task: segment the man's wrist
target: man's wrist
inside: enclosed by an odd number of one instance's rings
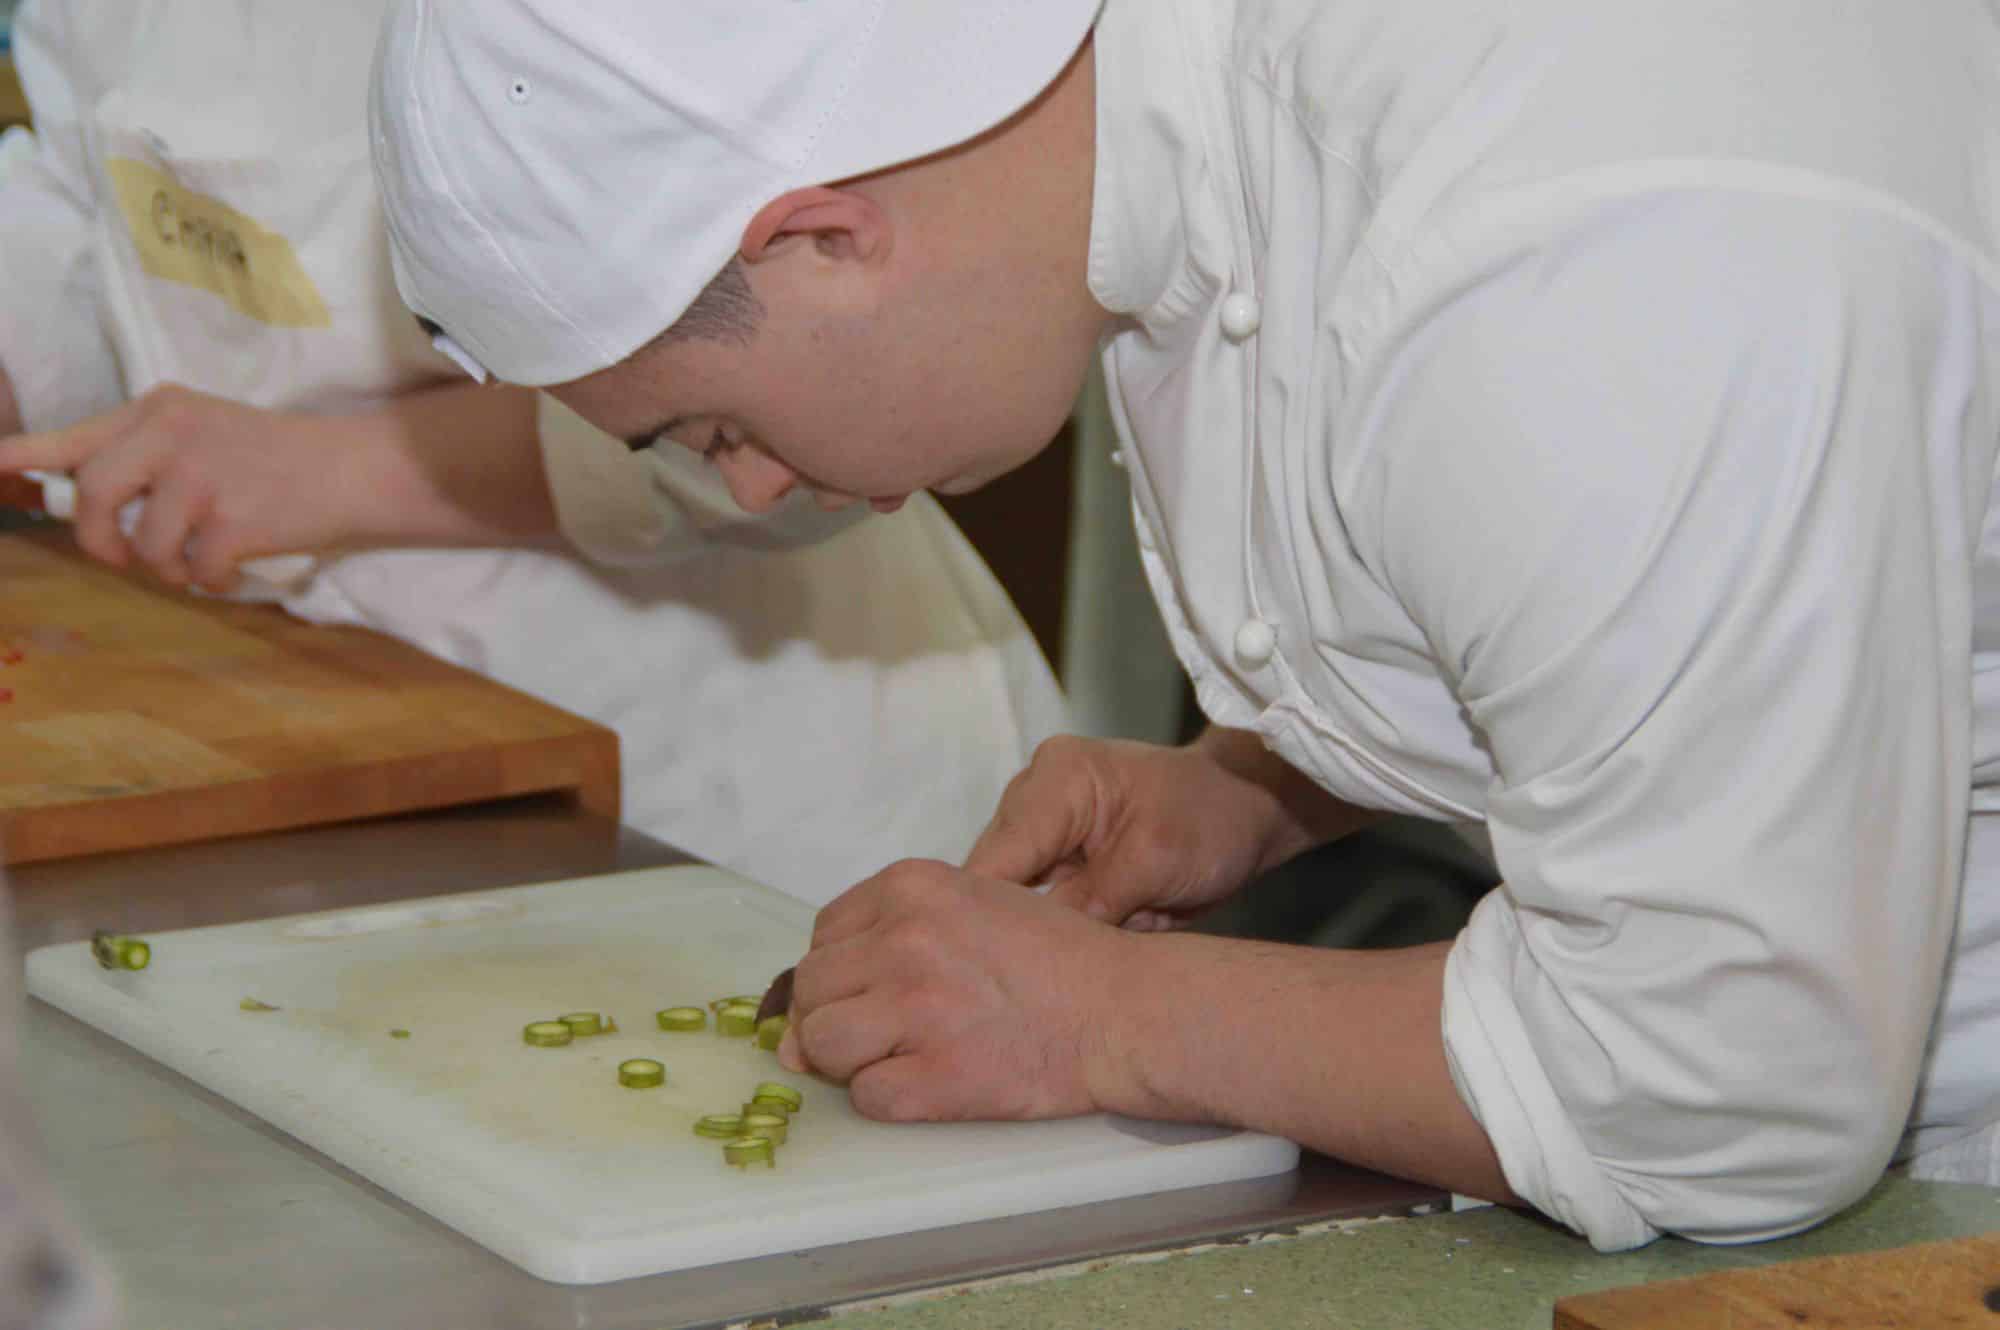
[[[1269,801],[1268,816],[1257,872],[1268,870],[1312,848],[1347,835],[1381,819],[1381,812],[1352,805],[1328,792],[1268,749],[1254,732],[1211,725],[1190,745],[1229,775],[1259,789]]]
[[[1119,931],[1107,940],[1103,963],[1093,967],[1098,983],[1076,1014],[1084,1057],[1084,1079],[1092,1103],[1100,1110],[1141,1118],[1170,1119],[1174,1118],[1160,1041],[1171,1038],[1174,1032],[1162,1024],[1163,1015],[1156,1001],[1160,977],[1153,966],[1156,937]]]

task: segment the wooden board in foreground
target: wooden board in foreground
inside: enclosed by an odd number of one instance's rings
[[[0,534],[0,826],[8,861],[18,863],[254,833],[565,790],[587,807],[615,818],[619,808],[618,744],[614,732],[378,633],[306,624],[276,608],[185,596],[93,563],[58,529]]]
[[[1565,1298],[1556,1304],[1553,1330],[1934,1330],[1994,1330],[2000,1320],[2000,1233],[1880,1251],[1808,1260],[1623,1288]]]

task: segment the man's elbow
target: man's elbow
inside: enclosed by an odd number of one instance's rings
[[[1651,1228],[1698,1242],[1722,1245],[1754,1243],[1797,1234],[1834,1217],[1862,1198],[1879,1182],[1901,1137],[1907,1115],[1907,1099],[1895,1104],[1871,1093],[1837,1118],[1747,1122],[1735,1146],[1709,1158],[1647,1173],[1627,1172],[1618,1187]]]

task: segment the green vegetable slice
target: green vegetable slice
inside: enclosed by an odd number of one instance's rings
[[[744,1136],[742,1116],[737,1114],[710,1114],[698,1118],[694,1125],[694,1133],[701,1136],[731,1140]]]
[[[732,1166],[747,1169],[750,1164],[761,1161],[768,1167],[775,1167],[775,1143],[767,1137],[744,1137],[726,1143],[723,1148],[725,1161]]]
[[[778,1048],[789,1025],[788,1016],[778,1015],[766,1018],[756,1023],[756,1041],[762,1049],[774,1051]]]
[[[411,1033],[409,1030],[400,1028],[389,1030],[390,1037],[401,1040],[411,1038]]]
[[[573,1028],[560,1020],[530,1022],[523,1030],[523,1042],[536,1047],[561,1047],[570,1044],[574,1037]]]
[[[619,1083],[628,1088],[642,1089],[658,1087],[663,1084],[665,1077],[664,1064],[652,1059],[630,1059],[620,1063],[617,1070]]]
[[[144,970],[150,963],[150,945],[141,939],[100,931],[93,934],[91,941],[93,956],[103,969]]]
[[[590,1037],[604,1032],[604,1021],[600,1012],[575,1012],[566,1014],[558,1018],[560,1022],[569,1028],[574,1037]]]
[[[265,1003],[253,997],[246,996],[239,1001],[239,1009],[248,1012],[273,1012],[281,1009],[276,1006]]]
[[[726,1004],[717,1011],[717,1028],[719,1033],[727,1036],[746,1037],[754,1035],[756,1031],[756,1006],[754,1002],[740,1001]]]
[[[707,1015],[703,1008],[691,1006],[680,1006],[662,1010],[656,1013],[656,1019],[660,1029],[671,1032],[681,1032],[698,1031],[706,1027]]]
[[[800,1091],[790,1086],[774,1082],[765,1082],[757,1085],[753,1091],[753,1101],[774,1100],[784,1105],[788,1113],[796,1113],[802,1109],[803,1097]]]
[[[712,999],[708,1004],[709,1010],[717,1012],[727,1006],[748,1003],[754,1008],[758,1003],[758,998],[745,995],[734,995]]]
[[[783,1145],[788,1137],[788,1120],[783,1114],[760,1112],[756,1113],[746,1113],[743,1117],[744,1135],[750,1137],[763,1137],[771,1140],[774,1145]]]

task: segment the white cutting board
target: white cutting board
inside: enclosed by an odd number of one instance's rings
[[[652,870],[150,936],[153,962],[143,973],[105,972],[82,942],[38,949],[27,957],[28,991],[224,1096],[538,1276],[562,1283],[595,1283],[816,1246],[1290,1170],[1298,1157],[1292,1142],[1251,1133],[1144,1123],[1102,1116],[1047,1123],[887,1125],[859,1117],[842,1089],[788,1074],[750,1040],[658,1031],[655,1011],[737,993],[753,995],[805,950],[813,911],[772,890],[711,867]],[[735,1170],[690,1125],[700,1113],[735,1111],[763,1079],[794,1084],[806,1097],[774,1169]],[[542,1050],[521,1042],[524,1024],[574,1010],[599,1010],[617,1019],[621,1032]],[[618,1085],[615,1065],[635,1055],[664,1061],[668,1084],[643,1092]],[[246,996],[281,1010],[244,1012]]]

